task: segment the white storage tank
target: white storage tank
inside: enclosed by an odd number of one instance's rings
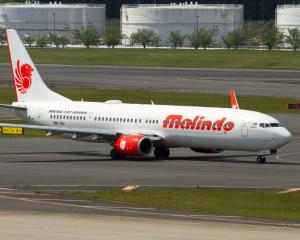
[[[74,31],[82,28],[83,27],[92,27],[96,28],[101,37],[104,35],[105,27],[105,12],[106,14],[105,5],[77,4],[63,4],[56,2],[51,2],[48,4],[39,4],[39,2],[30,3],[29,1],[24,4],[0,4],[0,28],[14,28],[21,34],[28,34],[37,37],[48,34],[49,32],[66,36],[71,35]]]
[[[230,5],[226,4],[216,5],[210,4],[206,5],[194,3],[189,3],[162,5],[122,5],[121,12],[121,24],[122,34],[127,37],[123,40],[123,44],[128,44],[128,39],[132,33],[142,28],[155,30],[154,31],[162,37],[163,43],[167,44],[167,40],[171,31],[179,31],[183,34],[191,34],[197,29],[203,28],[208,29],[215,29],[216,33],[215,40],[216,46],[224,46],[222,39],[227,33],[243,26],[243,11],[244,13],[243,5]]]
[[[279,30],[285,33],[286,34],[288,34],[288,29],[296,28],[300,29],[300,5],[278,5],[276,11],[276,24]]]

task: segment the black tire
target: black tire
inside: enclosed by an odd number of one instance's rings
[[[154,151],[154,155],[156,159],[163,160],[161,159],[166,159],[168,158],[170,154],[170,150],[168,148],[162,147],[156,147]]]
[[[114,160],[120,160],[125,158],[125,156],[121,155],[114,149],[112,149],[110,153],[111,159]]]
[[[263,156],[257,156],[256,162],[259,164],[263,164],[266,163],[266,158]]]

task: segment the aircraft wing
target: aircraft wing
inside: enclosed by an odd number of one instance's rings
[[[108,140],[113,140],[119,136],[122,135],[140,134],[146,136],[153,141],[157,141],[162,140],[162,137],[154,133],[150,132],[145,133],[139,132],[133,132],[127,131],[125,132],[121,130],[119,131],[114,131],[93,129],[75,128],[62,127],[50,126],[35,125],[23,124],[16,124],[0,123],[0,127],[12,127],[29,129],[33,129],[45,131],[50,135],[69,133],[87,136],[100,136],[105,138]]]

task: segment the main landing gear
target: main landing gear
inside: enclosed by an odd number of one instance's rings
[[[161,160],[169,158],[170,152],[169,148],[163,147],[156,147],[154,151],[154,155],[156,159]],[[114,160],[120,160],[125,159],[126,156],[119,153],[113,148],[110,153],[111,159]]]
[[[169,148],[163,147],[156,147],[154,151],[154,155],[156,159],[160,160],[167,159],[169,157],[170,153],[170,152]]]
[[[121,160],[125,158],[126,157],[120,154],[114,149],[112,149],[110,153],[111,159],[114,160]]]
[[[266,157],[264,156],[259,155],[258,157],[257,155],[256,161],[258,164],[262,164],[266,163]]]

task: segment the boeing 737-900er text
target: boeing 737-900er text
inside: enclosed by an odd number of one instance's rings
[[[231,108],[198,107],[145,104],[125,104],[118,100],[111,100],[104,102],[83,102],[73,101],[52,91],[45,85],[36,68],[15,30],[9,28],[6,33],[11,61],[12,76],[14,80],[17,100],[10,105],[1,104],[1,107],[9,108],[18,112],[23,119],[29,122],[29,124],[11,124],[1,123],[0,126],[17,127],[44,130],[48,136],[55,135],[61,135],[74,140],[111,143],[112,149],[110,154],[112,159],[121,159],[127,156],[145,156],[154,152],[155,159],[165,159],[169,157],[170,148],[189,148],[194,151],[202,153],[217,153],[228,150],[256,151],[258,163],[265,163],[265,156],[276,153],[277,149],[291,141],[292,136],[289,131],[285,128],[273,117],[257,112],[239,109],[234,92],[231,92]]]

